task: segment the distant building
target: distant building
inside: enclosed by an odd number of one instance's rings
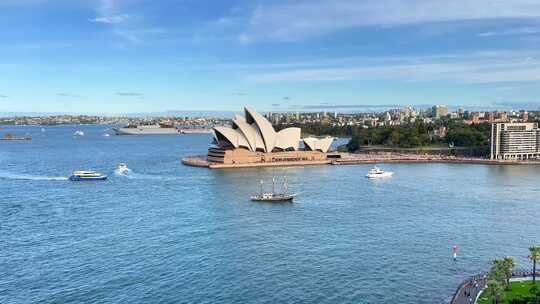
[[[432,116],[436,118],[439,118],[444,117],[448,115],[448,107],[445,105],[437,105],[432,107]]]
[[[527,110],[526,112],[525,110],[522,114],[522,120],[523,122],[527,122],[529,117]]]
[[[492,123],[491,138],[491,159],[512,160],[523,160],[540,157],[540,130],[536,123]]]
[[[448,129],[446,127],[442,126],[434,130],[433,131],[433,135],[438,137],[443,138],[446,136]]]

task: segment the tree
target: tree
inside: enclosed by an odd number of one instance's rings
[[[511,257],[505,257],[502,261],[502,268],[505,276],[506,282],[506,286],[508,290],[510,287],[510,277],[511,279],[513,269],[516,267],[516,263],[514,259]]]
[[[357,151],[362,143],[362,138],[359,136],[353,136],[349,142],[347,144],[347,149],[349,152],[353,152]]]
[[[489,275],[491,280],[492,279],[498,281],[501,285],[505,285],[506,283],[506,275],[504,261],[503,259],[496,259],[495,261],[494,259]]]
[[[528,257],[533,263],[533,285],[535,284],[536,280],[536,265],[539,260],[540,262],[540,246],[533,246],[529,247],[530,254]]]
[[[491,303],[496,304],[501,303],[502,296],[503,292],[503,289],[500,282],[499,281],[494,279],[490,279],[487,283],[488,288],[488,292],[493,302]]]

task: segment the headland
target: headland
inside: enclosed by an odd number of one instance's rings
[[[501,165],[538,165],[540,161],[531,154],[526,157],[495,157],[487,158],[466,156],[460,148],[450,149],[389,149],[366,149],[360,153],[329,152],[334,137],[317,138],[313,137],[301,138],[302,130],[298,127],[289,127],[276,131],[270,121],[262,115],[246,107],[244,116],[237,115],[233,118],[231,127],[220,126],[213,128],[214,139],[206,156],[190,156],[183,159],[182,163],[186,165],[216,169],[223,168],[232,168],[290,166],[325,165],[344,165],[386,163],[445,163],[468,164]]]

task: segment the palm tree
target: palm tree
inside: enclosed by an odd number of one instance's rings
[[[489,295],[491,296],[492,302],[493,304],[497,304],[500,303],[501,298],[503,289],[500,282],[496,280],[492,279],[489,279],[487,283]]]
[[[536,274],[536,264],[539,260],[540,262],[540,246],[533,246],[529,247],[530,254],[528,257],[533,263],[533,285],[535,284]]]
[[[503,285],[506,284],[506,271],[504,261],[503,259],[497,259],[493,261],[493,264],[490,271],[490,279],[495,280],[499,282]]]
[[[511,257],[505,257],[502,261],[502,268],[505,276],[506,282],[506,286],[508,290],[510,287],[510,277],[511,279],[513,269],[516,267],[516,263],[514,259]]]

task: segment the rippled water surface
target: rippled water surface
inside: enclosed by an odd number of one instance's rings
[[[528,244],[540,243],[540,167],[427,164],[387,164],[383,168],[395,172],[395,177],[382,181],[371,181],[363,178],[370,166],[326,166],[271,169],[211,170],[183,166],[180,161],[183,156],[205,154],[211,135],[158,136],[136,137],[103,136],[104,126],[66,126],[41,129],[0,127],[0,137],[5,132],[34,134],[33,141],[0,141],[0,303],[446,303],[464,276],[488,269],[490,259],[511,254],[525,267]],[[288,175],[290,188],[301,193],[296,202],[289,204],[252,203],[247,197],[256,190],[259,178],[269,178],[273,175]],[[106,182],[70,182],[65,179],[74,169],[94,169],[110,175]],[[127,175],[115,174],[114,169],[119,162],[126,162],[133,171]],[[461,251],[457,263],[450,258],[452,245],[460,245]],[[71,135],[79,128],[86,132],[84,137],[76,139]]]

